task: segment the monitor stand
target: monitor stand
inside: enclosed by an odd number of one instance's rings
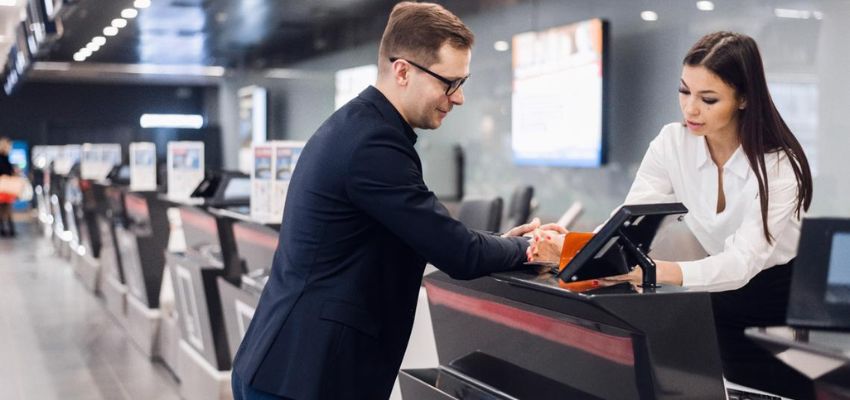
[[[661,287],[657,285],[656,268],[656,264],[639,246],[635,245],[621,229],[619,232],[619,239],[629,253],[637,260],[638,264],[642,271],[642,282],[641,286],[645,292],[654,292],[656,288]]]

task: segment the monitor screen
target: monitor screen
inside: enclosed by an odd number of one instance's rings
[[[251,181],[249,177],[235,177],[228,180],[223,195],[223,199],[225,200],[250,197],[251,191]]]
[[[562,281],[569,282],[623,274],[628,273],[632,267],[638,264],[637,258],[631,252],[623,242],[623,235],[645,254],[651,251],[650,246],[660,225],[666,216],[687,213],[687,209],[682,203],[663,203],[661,204],[631,205],[623,205],[588,242],[584,245],[561,271],[558,276]]]
[[[850,232],[836,232],[832,237],[832,241],[829,264],[828,263],[827,285],[825,299],[827,303],[850,305]]]
[[[605,84],[607,65],[607,23],[600,19],[592,19],[568,25],[537,32],[521,33],[513,37],[512,147],[514,162],[521,165],[543,165],[573,167],[598,167],[605,162]]]
[[[799,327],[809,327],[829,329],[850,330],[850,257],[850,219],[834,218],[805,218],[802,223],[798,253],[794,262],[787,318],[788,325]]]

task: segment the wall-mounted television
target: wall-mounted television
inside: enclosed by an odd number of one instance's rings
[[[541,31],[516,34],[512,41],[513,88],[512,97],[512,145],[513,157],[516,164],[574,167],[598,167],[606,162],[606,135],[607,121],[605,108],[608,61],[608,23],[601,19],[592,19]]]

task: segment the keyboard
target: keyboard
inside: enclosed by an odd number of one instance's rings
[[[765,394],[756,393],[739,390],[729,388],[731,389],[727,389],[728,400],[782,400],[781,397]]]

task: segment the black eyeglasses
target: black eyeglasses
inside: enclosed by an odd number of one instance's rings
[[[447,97],[453,94],[468,80],[469,76],[464,77],[453,80],[450,80],[428,69],[409,60],[403,59],[396,57],[390,57],[389,60],[390,62],[394,62],[398,60],[403,60],[426,73],[432,76],[448,86],[445,93]]]

